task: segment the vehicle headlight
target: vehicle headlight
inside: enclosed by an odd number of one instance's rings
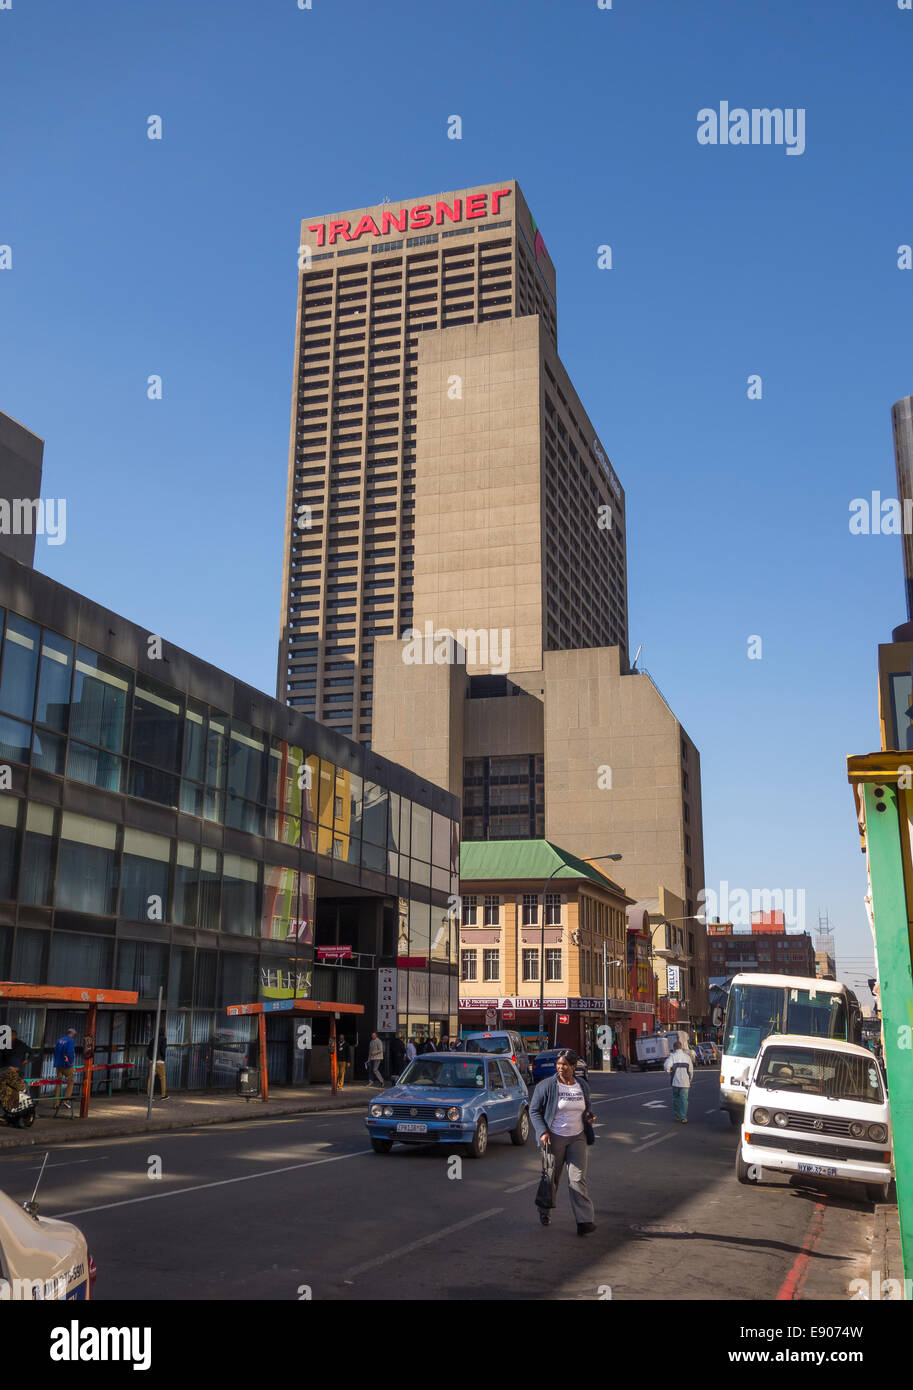
[[[383,1115],[386,1117],[392,1117],[394,1112],[392,1106],[387,1105],[383,1107]]]
[[[447,1111],[447,1118],[451,1121],[458,1121],[461,1117],[461,1111],[459,1106],[452,1106]]]
[[[757,1107],[753,1110],[752,1117],[752,1122],[759,1125],[764,1126],[770,1124],[770,1112],[765,1108],[761,1107]]]
[[[777,1126],[782,1127],[786,1127],[788,1124],[788,1115],[784,1112],[781,1111],[774,1114],[774,1121]]]
[[[382,1116],[383,1112],[383,1109],[380,1105],[372,1104],[369,1111],[370,1116],[374,1118],[378,1118]]]
[[[885,1126],[878,1124],[874,1124],[868,1127],[868,1135],[870,1139],[876,1142],[881,1143],[885,1141],[887,1137],[887,1131]]]
[[[865,1137],[866,1129],[865,1125],[862,1123],[857,1121],[850,1124],[849,1129],[850,1134],[853,1138],[860,1139]]]
[[[435,1118],[439,1120],[443,1120],[446,1116],[446,1112],[444,1108],[440,1108],[435,1110]]]

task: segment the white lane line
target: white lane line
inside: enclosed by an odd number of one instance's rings
[[[531,1180],[506,1189],[505,1190],[505,1194],[512,1194],[529,1188],[538,1185],[539,1179],[538,1177]]]
[[[595,1106],[639,1097],[646,1094],[651,1095],[655,1095],[655,1088],[633,1093],[625,1093],[620,1095],[605,1098],[591,1102],[591,1108],[595,1108]]]
[[[713,1114],[718,1113],[719,1107],[715,1107],[711,1109],[704,1112],[706,1114]]]
[[[96,1158],[81,1160],[66,1161],[62,1163],[47,1164],[45,1171],[66,1166],[76,1166],[82,1164],[106,1160],[108,1155],[101,1155]],[[40,1169],[41,1165],[32,1165],[25,1171],[31,1171]]]
[[[636,1147],[632,1152],[638,1152],[650,1147],[654,1146],[673,1137],[677,1131],[671,1131],[671,1132],[652,1139]]]
[[[371,1153],[373,1150],[363,1150],[276,1169],[241,1176],[153,1194],[143,1197],[128,1199],[84,1209],[80,1209],[57,1214],[58,1218],[65,1218],[184,1194],[258,1179],[304,1169]]]
[[[343,1272],[343,1281],[350,1281],[369,1270],[376,1268],[394,1259],[419,1249],[502,1212],[503,1208],[493,1208],[405,1245]]]

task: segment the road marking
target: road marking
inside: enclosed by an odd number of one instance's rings
[[[530,1187],[538,1185],[539,1177],[504,1190],[506,1194],[512,1194],[529,1188]]]
[[[106,1154],[90,1159],[68,1161],[61,1163],[50,1164],[46,1165],[46,1171],[67,1166],[72,1166],[99,1161],[103,1161],[109,1157]],[[41,1165],[32,1165],[25,1171],[33,1171],[41,1168]]]
[[[816,1203],[808,1230],[801,1249],[776,1295],[776,1301],[793,1301],[799,1299],[808,1274],[810,1261],[822,1234],[824,1216],[827,1206],[826,1199],[820,1199]]]
[[[655,1100],[643,1103],[643,1108],[668,1108],[668,1102]]]
[[[75,1210],[58,1214],[58,1219],[70,1217],[174,1196],[277,1175],[371,1153],[373,1150],[363,1150],[266,1171],[197,1185],[136,1198],[123,1200],[90,1208]]]
[[[343,1281],[349,1281],[366,1272],[403,1255],[411,1253],[436,1241],[460,1231],[502,1212],[503,1208],[493,1208],[405,1245],[397,1248],[362,1264],[345,1271],[342,1276]]]
[[[676,1131],[670,1131],[669,1133],[661,1135],[659,1137],[651,1139],[635,1148],[632,1152],[638,1152],[650,1147],[654,1146],[673,1137]]]
[[[715,1107],[711,1109],[704,1112],[706,1114],[714,1114],[719,1112],[719,1107]]]
[[[651,1095],[655,1094],[655,1088],[641,1092],[629,1093],[605,1098],[591,1102],[591,1109],[598,1105],[636,1098],[645,1094]]]

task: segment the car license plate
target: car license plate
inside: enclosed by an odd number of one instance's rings
[[[802,1163],[798,1163],[797,1167],[799,1172],[808,1174],[832,1177],[837,1177],[837,1169],[834,1167],[830,1167],[819,1165]]]
[[[397,1133],[427,1133],[428,1125],[423,1123],[398,1123],[396,1127]]]

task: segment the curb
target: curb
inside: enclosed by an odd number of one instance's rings
[[[365,1107],[326,1105],[319,1102],[303,1103],[292,1108],[268,1112],[269,1101],[265,1109],[230,1115],[210,1116],[200,1119],[176,1119],[163,1122],[143,1122],[139,1124],[122,1125],[88,1132],[77,1129],[75,1133],[64,1132],[60,1136],[22,1139],[0,1139],[0,1152],[7,1153],[13,1150],[54,1147],[61,1143],[99,1140],[148,1133],[173,1131],[229,1123],[243,1123],[252,1119],[277,1118],[308,1113],[361,1113]]]

